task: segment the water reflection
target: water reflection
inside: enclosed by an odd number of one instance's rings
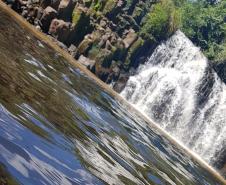
[[[30,184],[34,185],[47,184],[161,184],[220,184],[211,174],[189,158],[182,150],[176,147],[134,113],[128,111],[120,104],[105,92],[86,76],[72,66],[68,65],[64,58],[27,32],[2,11],[0,10],[0,128],[0,162],[15,179],[20,184]]]

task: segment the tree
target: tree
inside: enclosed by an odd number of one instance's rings
[[[179,13],[176,9],[174,4],[173,1],[169,0],[161,0],[159,3],[155,4],[153,8],[147,16],[142,26],[141,31],[140,33],[143,38],[146,39],[157,42],[167,38],[170,35],[178,28],[180,17]]]
[[[201,47],[208,58],[212,60],[219,58],[219,56],[226,56],[221,53],[226,50],[224,48],[226,40],[226,0],[222,0],[222,1],[216,4],[216,1],[210,1],[197,1],[195,2],[189,1],[181,7],[182,19],[182,25],[181,29],[195,44]]]

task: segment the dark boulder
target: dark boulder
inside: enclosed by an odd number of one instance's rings
[[[123,42],[125,46],[126,49],[130,48],[131,45],[136,41],[138,37],[134,30],[133,29],[129,29],[131,30],[128,30],[128,32],[123,40]]]
[[[213,65],[214,68],[221,80],[225,83],[226,83],[226,61],[221,61],[223,62],[214,62]]]
[[[52,0],[41,0],[40,3],[40,7],[42,7],[44,9],[48,7],[49,6],[51,6],[52,2]]]
[[[91,48],[93,41],[91,36],[90,35],[86,35],[88,36],[85,36],[84,40],[79,44],[78,49],[78,54],[81,55],[87,55],[88,50]]]
[[[128,74],[130,73],[125,72],[121,72],[117,81],[114,85],[113,88],[116,92],[120,93],[125,87],[130,75]]]
[[[44,9],[42,17],[40,19],[40,26],[43,31],[47,33],[49,30],[50,25],[53,19],[55,19],[57,15],[57,11],[51,7],[49,6]]]
[[[111,67],[110,68],[110,73],[106,81],[107,84],[109,84],[118,80],[120,73],[120,67],[116,64],[114,63],[116,62],[111,62],[113,63]]]
[[[76,2],[73,0],[61,0],[58,8],[58,19],[65,20],[63,21],[70,22],[72,19],[72,13],[74,9],[75,5]]]
[[[93,28],[91,24],[90,23],[90,16],[87,8],[86,8],[82,6],[76,6],[73,11],[72,16],[72,21],[71,32],[68,39],[67,44],[68,45],[73,44],[77,46],[82,42],[85,36],[93,31]]]
[[[68,23],[62,20],[57,19],[53,19],[50,26],[49,30],[49,34],[51,35],[59,41],[65,43],[67,40],[70,33],[70,23]]]
[[[59,8],[60,0],[41,0],[40,2],[40,6],[44,9],[48,6],[50,6],[55,9],[57,10],[58,6]]]

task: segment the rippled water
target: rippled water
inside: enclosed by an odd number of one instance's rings
[[[61,185],[78,184],[157,184],[161,185],[172,184],[191,184],[206,185],[221,184],[210,173],[193,160],[181,149],[174,145],[141,118],[137,116],[135,112],[129,112],[125,107],[104,91],[91,79],[81,72],[68,64],[64,58],[46,45],[29,34],[2,10],[0,9],[0,136],[0,183],[7,181],[12,184],[38,185],[45,184],[57,184]]]

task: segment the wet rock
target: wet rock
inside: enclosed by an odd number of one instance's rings
[[[95,60],[92,60],[82,55],[81,55],[78,60],[78,62],[85,66],[89,69],[91,70],[95,64]]]
[[[24,18],[26,18],[28,14],[28,10],[26,9],[24,9],[21,14]]]
[[[27,4],[31,5],[35,5],[36,3],[36,6],[39,2],[39,0],[28,0],[27,3]]]
[[[131,46],[128,51],[125,63],[124,64],[125,69],[129,69],[132,65],[133,67],[134,62],[138,57],[137,55],[139,54],[139,50],[143,48],[142,47],[144,43],[144,41],[140,38],[138,38]]]
[[[133,29],[130,29],[127,34],[123,41],[124,45],[125,43],[125,48],[128,49],[137,39],[138,38],[137,35]]]
[[[56,39],[56,44],[62,49],[66,51],[67,51],[67,46],[63,43],[57,40]]]
[[[57,11],[51,7],[49,6],[44,9],[42,17],[40,19],[40,26],[43,31],[47,33],[49,30],[50,25],[53,19],[55,19],[57,15]]]
[[[111,51],[106,49],[98,49],[96,54],[94,56],[95,59],[94,60],[96,61],[95,66],[95,73],[101,80],[105,82],[107,80],[108,76],[110,73],[110,67],[113,59],[113,55]]]
[[[121,9],[121,5],[123,4],[118,3],[118,0],[108,0],[105,5],[103,10],[103,14],[104,14],[111,20],[113,20],[115,17],[120,11]]]
[[[112,52],[110,50],[106,49],[100,49],[96,57],[96,59],[101,66],[106,67],[110,67],[112,58]]]
[[[98,45],[100,48],[105,48],[105,45],[108,40],[110,36],[109,34],[104,34],[100,39],[100,43],[99,41]]]
[[[119,77],[117,81],[113,87],[114,90],[119,93],[124,89],[129,78],[129,74],[126,72],[121,72]]]
[[[63,20],[67,22],[70,22],[72,19],[72,13],[75,6],[75,2],[76,4],[75,0],[61,0],[58,8],[58,18]]]
[[[74,25],[78,25],[80,23],[78,22],[83,22],[83,18],[84,20],[85,18],[88,14],[87,11],[88,13],[88,9],[85,7],[78,5],[80,6],[76,6],[73,11],[72,16],[72,22]]]
[[[41,26],[39,25],[40,21],[41,17],[42,17],[43,13],[44,10],[40,7],[37,7],[37,14],[35,20],[35,26]]]
[[[136,6],[132,15],[133,19],[135,20],[137,24],[141,24],[140,23],[145,14],[144,9],[145,8],[141,7],[137,6],[137,8]],[[144,5],[145,7],[145,4]]]
[[[100,27],[101,27],[105,28],[107,25],[107,21],[103,19],[101,19],[100,24],[99,23]]]
[[[26,8],[23,12],[22,13],[26,19],[26,20],[32,24],[35,24],[36,17],[38,16],[39,8],[38,7],[34,7],[30,5],[29,7],[28,5],[27,12],[25,15],[24,11],[26,12]]]
[[[57,10],[59,6],[60,2],[60,0],[41,0],[40,2],[40,6],[44,9],[48,6],[50,6],[55,9]]]
[[[226,82],[226,61],[223,61],[219,62],[215,62],[214,61],[213,66],[218,75],[225,84]]]
[[[96,76],[102,80],[104,82],[106,82],[110,73],[110,70],[107,68],[102,68],[98,69],[98,72],[96,72],[97,69],[95,68],[95,72]]]
[[[51,6],[52,2],[52,0],[41,0],[40,3],[40,7],[42,7],[44,9],[48,7],[49,6]]]
[[[78,44],[83,40],[85,36],[93,31],[93,28],[91,24],[90,23],[90,16],[87,8],[80,6],[76,6],[73,11],[72,16],[72,24],[71,33],[69,37],[67,45],[68,44],[80,45]]]
[[[50,35],[47,35],[48,38],[62,49],[66,51],[68,51],[68,49],[66,45],[55,38]]]
[[[66,42],[70,33],[70,23],[68,23],[62,20],[57,19],[53,19],[50,26],[49,30],[49,34],[53,36],[55,38],[61,42]]]
[[[126,15],[122,14],[124,15],[119,16],[117,20],[117,24],[116,22],[117,26],[116,31],[119,35],[123,35],[123,34],[125,31],[126,30],[132,29],[136,31],[137,33],[139,29],[139,26],[133,18],[132,16]]]
[[[125,1],[127,2],[125,7],[124,10],[125,11],[126,11],[128,15],[131,15],[133,13],[134,9],[136,6],[136,4],[140,1],[138,0],[131,0],[129,1]]]
[[[87,7],[90,7],[92,3],[92,0],[83,0],[83,4]]]
[[[89,35],[87,35],[83,41],[79,44],[78,49],[78,53],[79,55],[83,55],[84,53],[86,56],[88,51],[92,46],[93,41]]]
[[[113,61],[110,69],[110,74],[109,74],[107,79],[106,82],[108,84],[112,83],[113,82],[117,81],[120,74],[120,68],[115,61]]]
[[[113,76],[114,74],[113,79],[114,80],[115,80],[119,77],[120,73],[120,67],[119,66],[115,66],[112,68]]]
[[[77,51],[77,47],[74,45],[72,43],[68,49],[68,51],[75,59]]]
[[[15,11],[19,13],[22,13],[24,9],[25,5],[26,7],[27,2],[22,0],[5,0],[4,2],[8,5]]]
[[[108,0],[105,5],[104,8],[103,12],[104,14],[109,13],[112,11],[114,11],[112,10],[116,7],[117,3],[117,0]]]

